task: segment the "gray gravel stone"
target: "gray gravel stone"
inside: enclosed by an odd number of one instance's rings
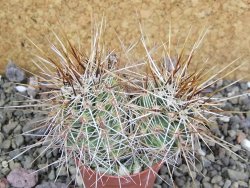
[[[230,188],[239,188],[239,186],[238,182],[234,182]]]
[[[166,165],[164,164],[159,171],[159,174],[164,175],[168,173],[168,169]]]
[[[225,177],[229,178],[231,180],[237,180],[235,181],[242,180],[248,180],[249,176],[249,174],[244,172],[240,172],[235,170],[229,169],[228,168],[225,172]]]
[[[1,110],[0,113],[0,123],[3,124],[4,124],[6,120],[6,116],[5,112]]]
[[[234,130],[228,130],[228,132],[229,136],[233,138],[234,140],[236,137],[237,132]]]
[[[210,154],[206,156],[207,159],[213,162],[215,161],[215,159],[214,154],[210,153]]]
[[[9,139],[5,140],[4,140],[1,145],[0,147],[4,149],[9,149],[11,145],[11,140]]]
[[[67,176],[68,172],[67,174],[67,170],[66,167],[62,166],[64,167],[58,167],[56,173],[57,174],[59,175],[57,176]]]
[[[248,183],[247,183],[243,181],[238,181],[239,186],[243,188],[248,188]]]
[[[31,168],[33,163],[32,163],[34,159],[32,159],[34,158],[28,155],[26,155],[25,154],[24,159],[22,162],[23,167],[26,169],[30,169]]]
[[[4,134],[0,132],[0,149],[1,147],[1,146],[3,142],[4,138]]]
[[[24,141],[24,137],[22,135],[18,135],[14,138],[16,146],[19,147],[22,145],[23,145]]]
[[[1,169],[1,173],[6,176],[8,173],[9,175],[10,169],[8,167],[7,168],[3,168]]]
[[[229,188],[231,185],[231,181],[228,179],[227,179],[224,184],[223,187],[224,188]]]
[[[49,180],[53,180],[52,181],[54,180],[56,176],[55,177],[55,172],[53,168],[52,171],[51,169],[48,175]]]
[[[21,163],[12,161],[10,161],[9,164],[10,169],[13,170],[17,168],[21,168],[22,167]]]
[[[10,61],[9,62],[6,67],[6,71],[5,69],[6,73],[5,74],[8,79],[9,80],[13,82],[21,82],[25,79],[25,75],[24,71],[19,68],[16,64],[13,63],[15,62]]]
[[[202,187],[207,188],[212,188],[213,187],[212,184],[208,183],[209,182],[205,182],[201,184],[204,186]]]
[[[246,96],[241,96],[239,99],[239,104],[240,104],[242,109],[245,110],[250,110],[250,101],[249,97],[245,95]]]
[[[211,180],[211,183],[215,184],[220,182],[221,180],[222,182],[222,177],[218,175],[214,176]]]
[[[9,135],[12,130],[15,129],[18,124],[18,122],[9,122],[7,125],[3,126],[3,130],[5,134]]]

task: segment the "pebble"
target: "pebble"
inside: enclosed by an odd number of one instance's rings
[[[238,183],[240,187],[248,188],[248,184],[246,182],[242,181],[238,181],[237,183]]]
[[[17,168],[21,168],[22,167],[21,164],[22,163],[11,161],[10,160],[9,165],[10,169],[13,170]]]
[[[203,184],[202,182],[203,188],[212,188],[212,185],[210,183],[206,182],[204,182]]]
[[[205,157],[212,162],[216,161],[215,160],[214,154],[211,153]]]
[[[227,123],[230,121],[230,117],[226,116],[223,116],[218,119],[221,121]]]
[[[228,179],[227,179],[224,184],[223,187],[224,188],[229,188],[231,185],[231,181]]]
[[[9,149],[11,145],[11,140],[7,139],[8,140],[4,140],[1,145],[0,147],[4,149]]]
[[[4,138],[3,132],[2,134],[0,131],[0,146],[2,145]],[[0,148],[1,148],[2,147],[0,147]]]
[[[228,132],[229,136],[233,138],[234,140],[236,137],[237,132],[234,130],[228,130]]]
[[[249,176],[249,174],[244,172],[240,172],[236,170],[228,169],[225,171],[225,176],[231,180],[238,180],[236,181],[241,180],[248,180]]]
[[[48,182],[44,182],[44,183],[38,185],[34,188],[67,188],[68,187],[67,184],[63,183]]]
[[[10,171],[10,169],[8,168],[3,168],[2,167],[1,172],[3,175],[7,175]]]
[[[38,180],[38,177],[36,172],[35,174],[33,170],[27,170],[22,168],[18,168],[13,170],[12,170],[7,177],[8,182],[13,186],[19,188],[31,188],[35,186]]]
[[[169,170],[168,169],[166,165],[164,165],[166,164],[162,165],[161,169],[159,170],[159,174],[163,175],[167,174]]]
[[[9,186],[8,182],[6,178],[2,178],[1,180],[0,178],[0,188],[8,188]]]
[[[234,182],[231,187],[232,188],[239,188],[239,186],[238,182]]]
[[[13,82],[22,82],[25,78],[25,74],[23,70],[22,71],[19,67],[18,68],[16,64],[13,63],[15,62],[9,61],[9,63],[7,64],[5,72],[6,72],[5,74],[8,79],[9,80]]]
[[[250,88],[250,82],[247,82],[247,87]]]
[[[67,174],[67,170],[66,167],[62,166],[61,168],[61,166],[57,168],[56,174],[58,174],[58,176],[67,176],[68,172]]]
[[[24,158],[25,159],[21,161],[22,164],[25,169],[30,169],[32,167],[32,163],[34,159],[32,159],[34,158],[29,155],[25,155]]]
[[[3,126],[3,132],[7,134],[8,136],[12,130],[15,129],[18,124],[18,122],[9,122],[7,125]]]
[[[18,92],[23,93],[27,91],[27,87],[23,86],[16,86],[15,88]]]
[[[241,146],[248,151],[250,151],[250,140],[249,140],[245,138],[245,140],[244,138],[241,142]]]
[[[55,178],[55,171],[53,169],[49,172],[48,176],[49,180],[52,180],[52,182]]]
[[[0,123],[3,124],[5,123],[6,119],[6,115],[4,111],[0,110]]]
[[[24,137],[22,135],[18,135],[14,138],[16,146],[19,147],[22,145],[23,145],[24,141]]]
[[[218,175],[214,176],[211,180],[211,183],[215,184],[220,182],[221,180],[222,182],[222,177]]]
[[[8,162],[6,161],[2,161],[2,166],[3,168],[7,168],[8,166]]]

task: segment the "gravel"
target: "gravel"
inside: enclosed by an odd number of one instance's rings
[[[66,167],[58,168],[56,163],[46,168],[46,166],[59,158],[60,152],[58,149],[42,152],[46,146],[34,148],[22,155],[18,156],[22,152],[21,148],[28,144],[36,143],[36,138],[22,135],[23,133],[35,128],[44,115],[33,113],[38,109],[34,107],[28,107],[24,110],[7,108],[7,106],[24,104],[25,98],[29,96],[35,98],[37,92],[31,89],[28,95],[27,90],[23,93],[18,92],[15,88],[18,84],[8,81],[4,76],[0,80],[0,106],[5,107],[0,109],[0,188],[3,188],[2,183],[7,185],[6,178],[17,169],[32,170],[43,169],[37,172],[37,179],[31,187],[42,188],[61,188],[68,187],[72,179],[76,178],[78,185],[81,181],[73,166],[69,166],[68,171]],[[245,111],[245,113],[228,113],[217,119],[217,123],[211,126],[213,133],[226,141],[230,142],[234,147],[232,148],[235,153],[243,157],[246,161],[242,160],[226,150],[213,143],[208,143],[210,150],[204,144],[197,159],[196,170],[191,169],[195,181],[192,183],[188,167],[181,158],[173,172],[173,177],[174,183],[178,188],[192,187],[194,182],[197,187],[210,188],[231,188],[250,187],[250,163],[249,165],[250,157],[249,143],[250,141],[250,111],[250,96],[244,96],[237,99],[227,101],[223,108],[232,111]],[[221,91],[218,95],[226,97],[247,92],[250,88],[250,82],[241,82]],[[154,186],[156,188],[169,188],[173,187],[170,176],[168,173],[168,168],[165,164],[160,170]],[[212,87],[213,91],[217,87],[223,87],[231,81],[220,81],[220,83]],[[44,130],[40,129],[34,133],[41,134]],[[15,159],[8,163],[9,160],[17,155]],[[66,178],[68,174],[71,178]],[[56,183],[53,181],[57,178]],[[12,187],[14,184],[10,182]],[[80,187],[76,185],[73,187]]]

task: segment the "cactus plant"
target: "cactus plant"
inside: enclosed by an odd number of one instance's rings
[[[77,164],[81,163],[100,173],[116,176],[130,176],[151,167],[155,164],[164,163],[174,165],[179,157],[183,157],[187,163],[190,170],[195,164],[196,155],[201,148],[201,142],[212,141],[228,149],[228,145],[220,139],[211,134],[209,126],[212,117],[218,116],[217,112],[220,100],[207,96],[201,95],[202,91],[214,83],[213,79],[216,75],[209,76],[208,71],[202,70],[190,72],[189,68],[195,51],[199,47],[203,34],[195,45],[188,56],[184,56],[183,49],[175,58],[164,48],[167,58],[153,58],[152,52],[147,50],[146,43],[143,37],[141,41],[147,56],[141,63],[130,66],[120,65],[114,53],[106,53],[102,45],[101,36],[101,30],[97,30],[93,40],[92,47],[88,56],[73,46],[69,41],[65,44],[56,36],[59,47],[52,45],[52,49],[55,53],[56,58],[38,56],[40,63],[35,63],[41,71],[39,78],[41,87],[45,87],[47,96],[38,100],[42,105],[46,106],[48,111],[45,123],[46,130],[41,140],[41,144],[47,144],[47,148],[60,148],[62,154],[59,163],[66,164],[73,160]]]

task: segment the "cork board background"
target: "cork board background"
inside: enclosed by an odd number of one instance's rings
[[[173,44],[177,43],[179,39],[183,41],[189,30],[192,25],[192,30],[189,41],[191,45],[197,38],[199,34],[204,28],[210,27],[209,31],[204,40],[203,44],[196,57],[196,61],[201,62],[209,58],[208,62],[212,65],[218,65],[217,70],[239,57],[243,57],[237,62],[241,63],[245,61],[245,65],[240,68],[241,69],[230,76],[234,79],[241,78],[250,80],[250,74],[248,74],[250,69],[250,0],[189,0],[185,1],[177,0],[122,0],[118,1],[114,0],[50,0],[10,0],[8,1],[0,0],[0,73],[3,74],[9,58],[22,67],[32,71],[36,71],[31,62],[31,53],[35,53],[34,48],[27,38],[31,39],[43,49],[49,49],[49,44],[47,39],[53,39],[52,30],[60,33],[62,27],[72,41],[81,41],[87,47],[90,41],[91,33],[91,24],[94,19],[99,20],[104,16],[106,19],[106,30],[105,39],[108,50],[120,50],[120,45],[117,35],[127,45],[139,39],[140,35],[139,22],[141,22],[144,30],[150,40],[156,43],[160,43],[168,40],[168,35],[170,23],[173,36]]]

